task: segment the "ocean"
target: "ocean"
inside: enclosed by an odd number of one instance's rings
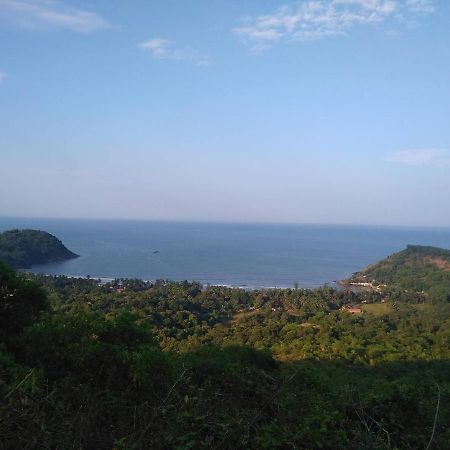
[[[348,277],[354,272],[391,254],[405,248],[407,244],[429,245],[450,248],[450,229],[314,225],[201,223],[94,220],[80,220],[0,218],[0,230],[16,228],[31,228],[45,230],[58,237],[72,251],[79,254],[79,258],[60,263],[37,265],[31,270],[40,273],[109,278],[122,277],[146,279],[195,280],[204,283],[252,288],[267,287],[316,287]]]

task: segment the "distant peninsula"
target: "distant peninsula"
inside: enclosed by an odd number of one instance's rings
[[[66,248],[60,240],[51,234],[44,231],[28,229],[21,230],[15,229],[0,233],[0,260],[12,267],[18,269],[30,269],[32,265],[63,261],[75,258],[79,256]]]
[[[432,298],[450,298],[450,250],[430,246],[408,245],[405,250],[393,254],[375,264],[370,265],[361,271],[353,274],[351,278],[340,281],[341,285],[350,287],[352,286],[379,290],[386,287],[399,289],[405,291],[420,292]]]

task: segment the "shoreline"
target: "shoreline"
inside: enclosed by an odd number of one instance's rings
[[[172,282],[180,282],[187,281],[190,283],[200,283],[203,289],[210,287],[221,287],[225,288],[250,291],[263,290],[286,290],[305,289],[312,290],[327,286],[334,289],[338,289],[345,286],[340,284],[340,281],[334,281],[314,286],[303,286],[299,285],[295,288],[294,283],[291,286],[287,285],[259,285],[245,284],[223,283],[217,283],[205,282],[197,280],[182,280],[168,279],[166,280]],[[74,279],[80,279],[98,281],[103,285],[119,280],[130,280],[135,279],[143,281],[147,283],[155,283],[158,279],[149,280],[138,277],[110,277],[86,275],[66,274],[52,274],[41,272],[37,272],[27,269],[21,269],[20,271],[24,273],[30,273],[34,275],[53,277],[64,277]]]

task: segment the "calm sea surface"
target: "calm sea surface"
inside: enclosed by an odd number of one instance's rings
[[[450,229],[424,229],[344,226],[249,224],[168,223],[159,222],[61,220],[0,218],[0,230],[15,228],[33,228],[47,231],[57,236],[68,248],[82,257],[62,263],[35,266],[32,271],[45,273],[99,277],[127,277],[149,279],[196,280],[205,283],[252,287],[292,287],[296,282],[302,287],[314,287],[348,277],[353,272],[394,252],[401,250],[408,244],[420,244],[450,248]]]

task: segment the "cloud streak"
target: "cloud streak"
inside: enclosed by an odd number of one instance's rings
[[[404,165],[413,166],[450,166],[450,151],[443,149],[419,149],[417,150],[407,150],[395,152],[384,159],[387,161]]]
[[[232,30],[236,35],[256,53],[263,51],[280,41],[304,41],[321,39],[332,36],[346,35],[355,26],[372,26],[383,23],[389,20],[405,21],[417,16],[432,13],[434,9],[432,0],[308,0],[306,1],[298,1],[289,5],[285,5],[270,14],[243,18],[240,25]]]
[[[1,84],[6,80],[7,76],[7,74],[3,72],[0,72],[0,84]]]
[[[432,0],[407,0],[406,2],[406,6],[408,7],[411,12],[421,14],[429,14],[434,12],[435,8]]]
[[[211,65],[211,59],[207,56],[190,47],[179,47],[171,40],[160,38],[154,38],[138,44],[138,47],[151,54],[154,58],[177,61],[187,61],[199,66],[207,66]]]
[[[56,0],[0,0],[0,18],[26,29],[33,30],[53,28],[58,29],[64,29],[82,33],[91,33],[98,30],[110,27],[106,19],[93,12],[68,6],[64,2]]]

